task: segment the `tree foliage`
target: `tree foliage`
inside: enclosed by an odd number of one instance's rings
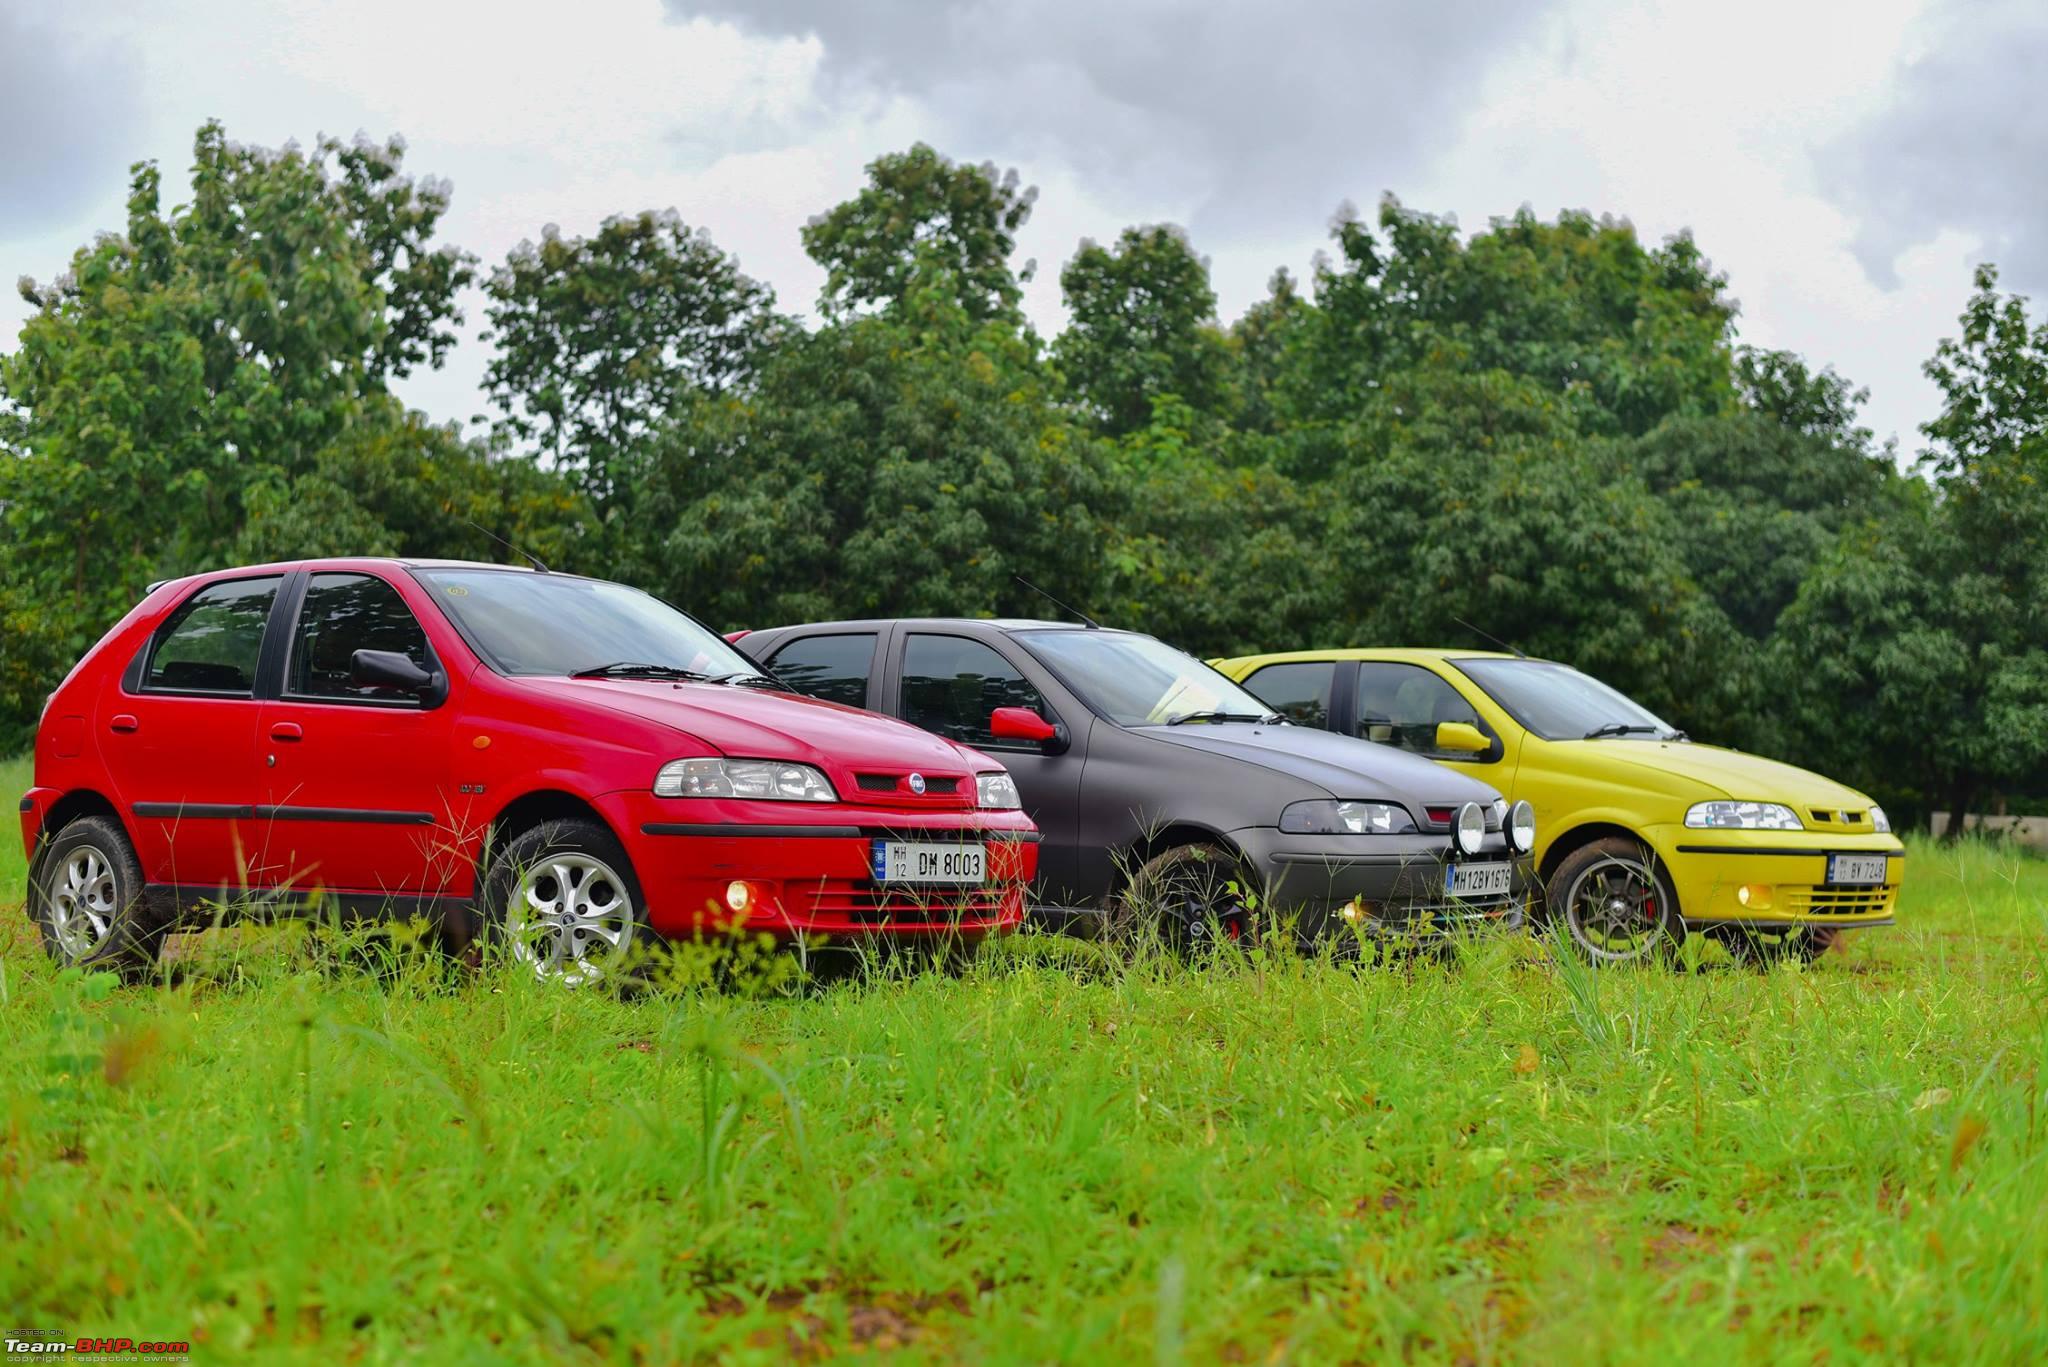
[[[947,281],[958,306],[975,322],[1017,318],[1022,282],[1031,279],[1032,266],[1011,270],[1017,232],[1029,218],[1037,190],[1021,186],[1014,169],[999,176],[992,164],[959,166],[920,142],[904,153],[881,156],[868,166],[869,183],[855,197],[812,220],[802,231],[803,246],[828,274],[821,305],[830,316],[841,316],[869,306],[896,306],[927,290],[936,278]]]
[[[742,274],[737,262],[671,212],[609,218],[592,238],[565,238],[550,225],[538,244],[524,241],[488,280],[490,335],[494,348],[484,387],[502,414],[502,431],[545,455],[556,468],[572,475],[603,512],[630,494],[654,431],[693,392],[720,393],[745,382],[778,328],[771,291]]]
[[[1593,671],[1696,734],[1820,766],[1909,809],[2048,792],[2048,331],[1984,269],[1959,324],[1927,366],[1944,397],[1916,473],[1857,422],[1864,393],[1801,356],[1739,346],[1727,286],[1688,235],[1646,245],[1623,218],[1519,212],[1472,232],[1387,198],[1370,222],[1342,212],[1308,281],[1277,272],[1267,296],[1222,326],[1203,257],[1178,227],[1132,227],[1107,246],[1083,243],[1062,272],[1068,325],[1045,346],[1022,316],[1016,240],[1034,201],[1013,172],[953,162],[922,145],[871,162],[864,187],[801,231],[827,280],[814,325],[777,316],[767,291],[671,211],[612,218],[588,239],[543,232],[487,281],[494,449],[402,407],[389,382],[446,355],[472,260],[435,239],[449,189],[403,175],[398,143],[242,149],[209,124],[196,140],[191,205],[164,213],[154,166],[136,167],[126,229],[83,248],[60,280],[25,287],[38,309],[0,366],[0,724],[21,733],[54,680],[150,577],[230,562],[344,551],[497,554],[484,525],[564,566],[641,583],[728,627],[835,616],[1048,611],[1012,578],[1020,572],[1105,620],[1154,631],[1199,654],[1308,646],[1509,642]]]

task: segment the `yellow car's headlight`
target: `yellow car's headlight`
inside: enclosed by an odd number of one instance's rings
[[[1797,815],[1789,807],[1776,803],[1718,800],[1694,804],[1686,813],[1684,824],[1690,828],[1758,830],[1802,830],[1803,826]]]
[[[1887,815],[1881,807],[1873,804],[1869,809],[1869,816],[1875,831],[1879,833],[1890,833],[1892,828]]]

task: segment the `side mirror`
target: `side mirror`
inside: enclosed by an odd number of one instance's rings
[[[1060,728],[1026,707],[1005,706],[994,709],[990,716],[990,732],[997,739],[1017,740],[1036,743],[1051,749],[1062,739]]]
[[[1442,751],[1477,754],[1489,751],[1493,744],[1492,740],[1471,724],[1459,722],[1444,722],[1437,725],[1435,736],[1435,749]]]
[[[352,653],[350,676],[352,684],[361,687],[381,687],[415,695],[425,695],[436,687],[440,675],[423,669],[401,652],[361,649]]]

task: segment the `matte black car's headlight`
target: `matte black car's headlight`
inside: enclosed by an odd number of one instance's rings
[[[1403,834],[1415,832],[1418,828],[1409,812],[1398,804],[1360,801],[1311,800],[1292,803],[1282,811],[1279,826],[1281,832],[1295,834]]]

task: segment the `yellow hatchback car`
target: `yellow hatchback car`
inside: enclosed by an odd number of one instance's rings
[[[1890,924],[1903,870],[1903,850],[1882,810],[1864,795],[1812,772],[1750,754],[1697,743],[1602,682],[1558,662],[1487,652],[1391,649],[1296,652],[1213,661],[1216,667],[1289,719],[1414,751],[1484,780],[1511,800],[1528,799],[1537,815],[1537,864],[1549,916],[1561,920],[1580,949],[1597,963],[1666,957],[1695,928],[1719,940],[1740,958],[1810,957],[1828,948],[1841,930]]]

